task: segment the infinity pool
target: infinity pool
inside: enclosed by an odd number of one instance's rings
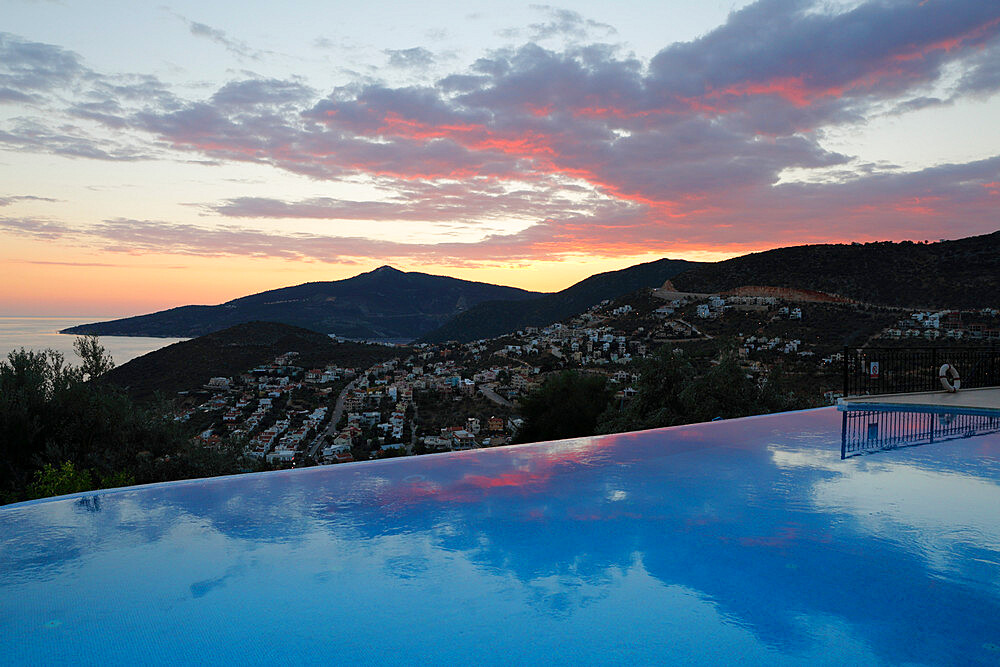
[[[843,458],[848,417],[832,408],[628,434],[98,492],[0,508],[0,649],[5,664],[546,664],[1000,664],[1000,436],[987,417],[949,439]]]

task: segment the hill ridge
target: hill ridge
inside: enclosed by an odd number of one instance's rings
[[[700,264],[690,261],[664,258],[613,271],[593,275],[563,290],[512,303],[508,301],[485,301],[458,314],[439,328],[419,339],[428,343],[455,340],[461,342],[494,337],[515,331],[527,326],[544,326],[577,314],[605,299],[613,299],[646,287],[659,287],[675,274]]]
[[[909,241],[792,246],[754,253],[690,269],[670,279],[676,289],[682,291],[719,293],[751,285],[758,285],[821,292],[871,304],[915,308],[940,308],[995,307],[1000,304],[1000,231],[988,234],[926,244]]]
[[[99,381],[123,387],[136,399],[145,400],[160,392],[169,395],[203,385],[213,376],[231,377],[272,360],[275,356],[289,352],[299,352],[297,363],[307,368],[320,367],[328,363],[363,368],[400,354],[398,349],[382,345],[335,341],[327,335],[310,330],[280,323],[255,321],[241,324],[162,348],[133,359],[101,376]]]
[[[436,328],[463,309],[490,299],[518,300],[533,297],[540,294],[517,288],[416,272],[405,272],[387,265],[338,281],[315,281],[268,290],[236,298],[217,305],[186,305],[138,316],[65,328],[62,333],[80,334],[194,337],[250,321],[273,321],[352,338],[410,340]]]

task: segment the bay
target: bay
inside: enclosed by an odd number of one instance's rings
[[[22,348],[34,350],[52,349],[62,353],[70,364],[76,365],[81,361],[72,348],[76,336],[57,333],[62,329],[82,324],[110,319],[106,317],[94,316],[92,317],[0,317],[0,355],[5,360],[9,352]],[[183,338],[136,337],[118,336],[100,336],[101,344],[109,351],[116,365],[121,365],[141,355],[187,339]]]

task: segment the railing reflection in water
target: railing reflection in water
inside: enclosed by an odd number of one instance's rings
[[[1000,414],[989,415],[946,412],[928,412],[869,410],[845,410],[843,415],[841,459],[876,451],[921,445],[991,433],[1000,432]]]

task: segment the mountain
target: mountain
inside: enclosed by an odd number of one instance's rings
[[[455,316],[439,328],[424,335],[421,340],[428,342],[455,340],[462,342],[499,336],[529,326],[544,326],[578,314],[605,299],[613,299],[646,287],[658,287],[679,273],[700,266],[700,263],[681,260],[662,259],[619,270],[594,275],[561,291],[515,302],[507,301],[485,301]]]
[[[918,308],[974,308],[1000,306],[1000,231],[991,234],[928,244],[909,242],[887,242],[796,246],[755,253],[690,269],[670,280],[679,291],[719,292],[747,285],[754,285],[816,290],[876,304]]]
[[[182,390],[198,389],[214,376],[231,377],[273,360],[276,356],[289,352],[299,352],[295,365],[307,368],[320,367],[332,363],[347,367],[366,368],[375,363],[402,354],[399,349],[382,345],[347,342],[338,343],[325,334],[284,324],[267,322],[251,322],[171,345],[143,355],[109,371],[99,381],[126,388],[134,398],[141,400],[149,398],[158,391],[171,396]]]
[[[344,280],[308,283],[264,292],[240,298],[215,306],[192,305],[179,307],[150,314],[71,327],[61,332],[72,334],[179,337],[199,336],[242,323],[254,321],[278,322],[352,338],[414,339],[438,327],[454,315],[483,301],[496,299],[517,300],[535,297],[537,293],[514,288],[414,272],[404,272],[385,266]]]

